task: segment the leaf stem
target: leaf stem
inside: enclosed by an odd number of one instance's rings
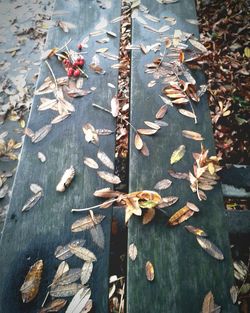
[[[57,80],[53,71],[52,68],[47,60],[45,60],[45,62],[51,73],[54,80],[55,85],[56,89],[57,93],[58,91],[58,89]]]

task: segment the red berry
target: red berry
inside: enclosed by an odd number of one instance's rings
[[[79,61],[79,65],[82,66],[84,65],[85,61],[86,60],[82,59]]]
[[[63,62],[64,65],[67,65],[68,64],[68,60],[66,59],[64,59]]]
[[[73,67],[77,67],[79,65],[77,61],[73,63]]]
[[[70,78],[74,73],[74,72],[73,68],[69,68],[67,74]]]
[[[74,70],[74,74],[73,72],[74,77],[76,77],[80,76],[80,73],[79,69]]]
[[[82,50],[83,46],[82,48],[82,44],[78,44],[77,48],[79,49],[77,50]]]

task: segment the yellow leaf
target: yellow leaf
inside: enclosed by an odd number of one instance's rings
[[[184,155],[186,150],[184,145],[179,146],[176,150],[175,149],[171,156],[170,163],[171,164],[173,164],[177,162],[182,159]]]
[[[248,58],[250,58],[250,48],[246,47],[245,47],[244,51],[244,55]]]

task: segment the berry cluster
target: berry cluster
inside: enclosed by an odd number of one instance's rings
[[[79,77],[81,73],[80,68],[82,68],[84,66],[85,62],[84,58],[80,56],[72,63],[69,58],[67,58],[63,60],[63,65],[64,63],[67,73],[68,77],[73,77],[71,76],[78,77]]]

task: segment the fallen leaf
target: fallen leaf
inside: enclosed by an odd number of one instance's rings
[[[170,159],[170,163],[171,165],[181,160],[185,154],[186,150],[185,146],[184,145],[180,145],[176,150],[174,150],[172,154]]]
[[[108,182],[112,184],[120,184],[121,182],[120,178],[112,173],[111,173],[104,171],[99,171],[96,173],[100,176],[99,177]]]
[[[204,45],[197,41],[192,39],[189,39],[189,42],[197,49],[204,53],[208,52],[207,51],[207,49]]]
[[[39,312],[40,313],[54,312],[58,312],[63,308],[64,308],[67,302],[67,300],[61,299],[55,299],[51,301],[47,306],[42,308]]]
[[[148,121],[144,121],[145,124],[149,127],[153,129],[158,130],[160,129],[160,126],[158,124]]]
[[[24,282],[21,287],[20,290],[22,297],[22,301],[25,303],[31,302],[37,295],[38,294],[40,285],[43,268],[43,261],[39,260],[31,266],[29,271],[26,276]]]
[[[94,144],[98,145],[99,141],[98,135],[95,128],[89,123],[85,124],[82,128],[82,129],[85,135],[85,140],[88,142],[92,142]]]
[[[79,268],[73,268],[71,269],[70,269],[66,272],[61,275],[61,276],[56,282],[57,285],[67,285],[76,281],[80,278],[81,273],[81,269]]]
[[[168,109],[167,104],[166,104],[162,106],[161,106],[159,110],[157,112],[155,116],[156,119],[162,119],[165,115],[166,114]]]
[[[168,207],[174,204],[178,201],[179,198],[174,196],[170,196],[168,197],[163,197],[161,202],[157,205],[157,208],[161,208]]]
[[[155,134],[158,130],[156,129],[137,129],[137,132],[142,135],[151,135]]]
[[[58,21],[57,24],[65,33],[68,33],[70,29],[72,29],[76,28],[76,25],[73,24],[69,22],[62,21]]]
[[[159,95],[163,102],[167,105],[169,105],[173,107],[173,105],[170,99],[164,97],[160,95]]]
[[[152,281],[154,280],[154,269],[153,264],[149,261],[147,261],[145,267],[146,274],[147,280]]]
[[[147,86],[150,88],[156,85],[156,81],[154,80],[153,80],[149,82]]]
[[[194,213],[195,212],[191,210],[186,206],[185,206],[179,210],[170,217],[169,222],[168,220],[169,225],[174,226],[178,225],[183,222],[190,218]]]
[[[53,297],[57,298],[66,297],[70,297],[75,295],[78,291],[82,289],[83,286],[81,284],[75,283],[71,283],[73,284],[64,285],[60,285],[53,287],[51,287],[50,294]]]
[[[186,225],[185,228],[191,233],[197,236],[203,237],[207,237],[207,235],[202,229],[195,227],[191,225]]]
[[[199,212],[199,208],[194,204],[190,202],[187,202],[186,205],[189,209],[195,212]]]
[[[36,184],[31,184],[30,186],[30,190],[35,194],[37,194],[39,192],[43,192],[43,191],[42,187]]]
[[[104,249],[105,241],[104,237],[104,233],[101,225],[99,224],[98,224],[94,226],[96,227],[91,228],[90,231],[90,232],[93,242],[97,244],[97,246],[101,248],[102,249]],[[101,204],[100,208],[105,208],[102,203],[102,206]]]
[[[94,169],[98,169],[99,167],[99,166],[95,160],[91,158],[87,157],[85,157],[84,160],[84,164],[89,167]]]
[[[177,172],[171,169],[172,170],[168,170],[169,175],[171,175],[173,177],[177,179],[182,179],[189,180],[189,174],[187,173],[181,172]]]
[[[111,113],[113,117],[117,117],[119,113],[119,101],[117,97],[118,96],[114,96],[111,100]]]
[[[200,133],[192,131],[186,130],[182,130],[182,135],[187,138],[190,139],[196,140],[197,141],[201,141],[205,139],[201,136],[201,134]]]
[[[46,125],[38,130],[34,134],[31,138],[32,143],[37,143],[44,139],[48,134],[51,130],[52,129],[52,125],[50,124],[48,125]]]
[[[58,246],[56,249],[54,254],[56,258],[58,258],[60,260],[65,260],[71,257],[73,254],[70,249],[70,245],[77,246],[83,246],[85,244],[85,240],[81,239],[77,239],[79,240],[75,240],[69,243],[64,246]]]
[[[39,200],[40,200],[43,195],[43,193],[44,192],[40,191],[30,198],[28,200],[24,205],[22,209],[22,212],[27,211],[28,211],[33,207],[34,207]]]
[[[216,259],[221,260],[225,259],[222,253],[219,248],[215,246],[212,242],[205,238],[199,237],[196,238],[201,247],[209,254]]]
[[[178,109],[179,113],[187,117],[195,119],[196,117],[194,113],[190,111],[183,109],[179,109],[179,111]]]
[[[114,164],[110,158],[109,158],[105,152],[99,150],[97,154],[98,159],[107,167],[112,170],[114,170]]]
[[[143,214],[143,222],[142,220],[143,225],[148,224],[150,222],[151,222],[155,215],[155,209],[153,209],[149,208],[145,210],[147,211]]]
[[[93,263],[91,262],[85,262],[83,265],[83,266],[81,270],[81,281],[82,285],[83,285],[87,284],[91,276],[93,269]]]
[[[193,25],[199,25],[199,24],[198,20],[194,19],[185,19],[186,21],[187,22]]]
[[[56,187],[56,191],[61,192],[63,192],[68,188],[72,181],[75,175],[75,170],[73,166],[71,164],[71,167],[66,170],[60,180],[57,186]]]
[[[46,162],[46,157],[42,152],[38,152],[38,156],[37,154],[39,160],[43,163]]]
[[[203,301],[202,309],[202,313],[212,313],[214,309],[215,303],[214,304],[214,299],[213,295],[211,291],[209,291],[206,295]]]
[[[136,149],[141,150],[143,146],[143,142],[140,135],[136,132],[134,141]]]
[[[69,266],[67,262],[66,261],[62,261],[59,265],[57,269],[56,273],[53,279],[51,286],[53,285],[54,286],[56,285],[58,280],[60,279],[63,274],[69,271]]]
[[[97,135],[104,136],[110,135],[110,134],[114,133],[114,131],[107,129],[96,129],[96,131]]]
[[[233,285],[230,289],[230,293],[233,305],[234,304],[237,302],[238,294],[238,289],[237,287]]]
[[[87,262],[93,262],[97,260],[96,257],[93,252],[92,252],[86,248],[77,246],[75,245],[70,244],[69,247],[71,252],[79,258]]]
[[[85,307],[87,303],[90,298],[91,294],[91,292],[90,288],[83,287],[83,288],[78,291],[73,298],[70,303],[66,311],[66,313],[81,313],[82,311]]]
[[[172,183],[173,182],[168,179],[164,179],[162,180],[157,183],[156,184],[154,187],[154,189],[158,190],[162,190],[166,189],[170,187]]]
[[[137,252],[138,253],[136,245],[133,243],[129,245],[128,253],[129,257],[132,261],[136,261],[135,260],[137,256]]]
[[[149,154],[149,150],[145,142],[144,141],[142,149],[140,150],[143,155],[145,156],[149,156],[150,152]]]

